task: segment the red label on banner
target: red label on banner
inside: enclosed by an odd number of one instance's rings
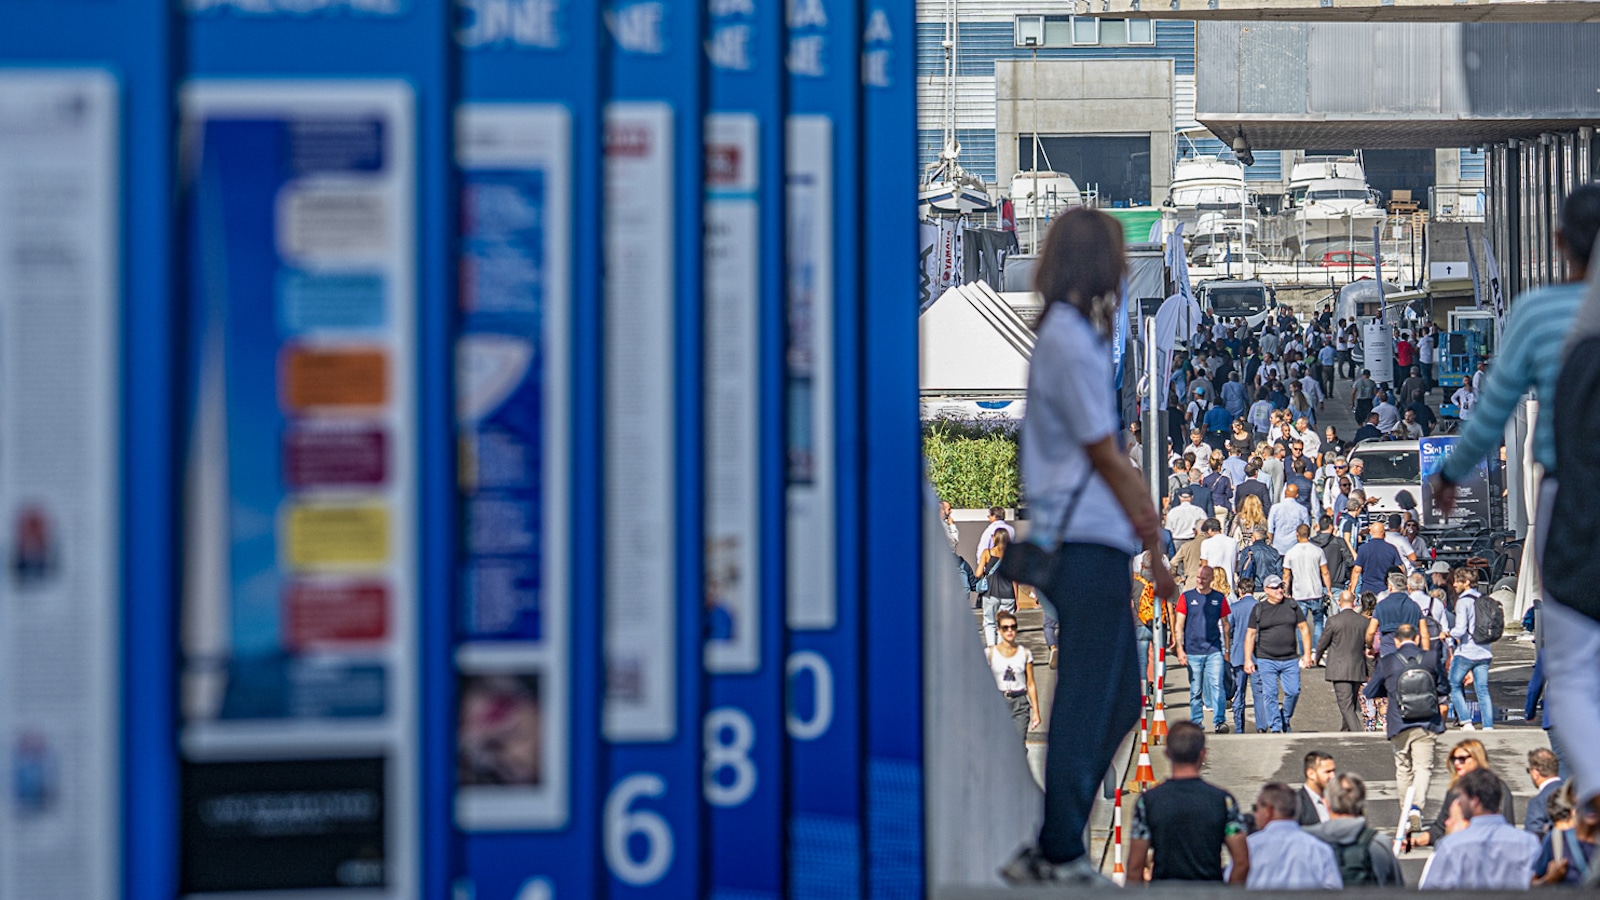
[[[348,583],[325,583],[299,582],[288,587],[285,608],[285,629],[290,649],[299,650],[313,645],[334,642],[361,642],[383,640],[387,635],[388,613],[388,591],[384,584],[372,582]]]
[[[379,429],[318,429],[294,428],[285,433],[283,459],[285,483],[296,488],[335,485],[372,485],[384,483],[386,475],[386,435]]]

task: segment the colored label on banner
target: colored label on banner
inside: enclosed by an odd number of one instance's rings
[[[705,489],[706,669],[713,672],[750,672],[760,667],[758,430],[760,421],[759,326],[760,209],[758,199],[759,120],[752,114],[722,113],[706,116],[705,293],[705,428],[704,441]]]
[[[831,119],[820,115],[794,115],[787,122],[788,312],[788,509],[787,621],[793,629],[828,629],[836,624],[835,527],[833,305],[833,140]]]
[[[558,105],[463,104],[457,115],[457,163],[461,172],[461,307],[464,321],[456,358],[459,467],[463,536],[457,612],[457,750],[455,820],[466,830],[535,830],[562,827],[569,817],[567,755],[571,689],[569,547],[564,525],[569,505],[568,317],[570,313],[570,115]]]
[[[675,374],[674,325],[674,167],[672,107],[658,102],[614,102],[605,115],[605,382],[604,386],[605,538],[605,681],[604,736],[612,742],[667,741],[675,736],[677,699]]]
[[[414,374],[415,173],[411,89],[401,82],[192,81],[183,96],[190,165],[193,368],[186,498],[182,734],[185,806],[183,892],[348,887],[385,888],[384,896],[411,894],[416,851],[416,523]],[[338,819],[359,804],[351,835],[381,835],[382,841],[316,839],[341,832],[345,824],[307,820],[274,832],[272,810],[298,798]],[[371,763],[351,768],[319,763],[334,746],[364,749]],[[277,857],[284,864],[266,867],[224,862]],[[257,792],[241,785],[276,772]],[[203,798],[225,788],[231,799]],[[244,758],[259,768],[242,776]]]
[[[6,548],[0,608],[0,766],[6,788],[0,807],[0,897],[109,898],[120,893],[121,699],[121,415],[119,249],[119,84],[104,70],[0,70],[0,436],[0,544]]]

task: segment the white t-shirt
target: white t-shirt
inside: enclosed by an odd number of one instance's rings
[[[1284,555],[1284,565],[1286,570],[1291,573],[1291,593],[1294,600],[1309,600],[1319,598],[1325,593],[1321,570],[1326,563],[1326,557],[1322,549],[1316,545],[1308,542],[1299,542]]]
[[[1219,533],[1204,540],[1200,547],[1200,555],[1205,562],[1214,568],[1224,570],[1231,585],[1235,576],[1239,542],[1225,533]]]
[[[993,547],[994,536],[997,532],[1003,530],[1008,533],[1008,538],[1015,539],[1015,530],[1012,525],[1002,520],[998,520],[988,524],[980,538],[978,552],[981,553]]]
[[[1013,693],[1019,691],[1025,691],[1027,686],[1026,677],[1027,666],[1033,662],[1033,656],[1028,648],[1019,644],[1017,652],[1008,658],[999,652],[999,645],[987,648],[986,653],[991,671],[998,689],[1004,693]]]
[[[1390,530],[1386,532],[1384,540],[1392,545],[1401,556],[1403,569],[1408,573],[1415,568],[1408,557],[1416,552],[1409,540],[1396,531]]]
[[[1048,308],[1039,327],[1028,378],[1027,411],[1019,442],[1022,482],[1027,485],[1033,532],[1047,544],[1060,532],[1065,540],[1110,546],[1132,554],[1140,544],[1128,520],[1106,482],[1094,471],[1084,448],[1117,433],[1118,419],[1114,406],[1114,373],[1109,345],[1075,308],[1055,301]],[[1080,485],[1084,487],[1063,533],[1062,524],[1069,503]]]

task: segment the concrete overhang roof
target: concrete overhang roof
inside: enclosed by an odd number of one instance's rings
[[[1532,138],[1546,132],[1572,131],[1584,125],[1600,125],[1600,118],[1580,118],[1560,119],[1433,117],[1410,115],[1402,117],[1215,113],[1196,112],[1197,120],[1223,141],[1230,142],[1242,131],[1252,150],[1301,149],[1354,146],[1369,149],[1403,149],[1456,148],[1497,143],[1513,138]]]
[[[1091,4],[1086,0],[1062,3],[1082,15],[1203,20],[1430,22],[1600,22],[1600,3],[1595,0],[1100,0]]]

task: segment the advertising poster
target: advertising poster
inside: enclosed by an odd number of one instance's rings
[[[414,359],[416,234],[413,102],[410,87],[399,81],[196,80],[183,92],[183,159],[190,206],[191,396],[186,449],[181,711],[182,784],[181,887],[185,893],[361,888],[373,896],[414,896],[416,889],[416,516]]]
[[[806,630],[830,629],[836,624],[835,531],[833,301],[833,143],[831,119],[821,115],[793,115],[787,122],[788,318],[788,345],[786,353],[789,404],[787,498],[787,620],[790,628]]]
[[[456,822],[463,829],[543,829],[563,826],[568,816],[566,740],[570,718],[570,592],[565,522],[568,504],[570,256],[571,127],[569,114],[559,105],[479,103],[460,106],[457,122],[457,162],[461,172],[460,298],[463,330],[456,347],[459,481],[463,504],[461,566],[457,591],[458,697]]]
[[[1361,335],[1364,358],[1362,368],[1369,370],[1373,381],[1379,385],[1395,385],[1393,336],[1390,326],[1380,321],[1363,322]]]
[[[605,186],[604,389],[605,594],[603,731],[607,740],[620,743],[673,740],[677,719],[676,514],[674,291],[674,195],[673,110],[666,102],[643,101],[609,103],[605,116],[604,182]]]
[[[1437,502],[1438,498],[1429,486],[1429,478],[1443,463],[1444,459],[1459,439],[1454,435],[1424,437],[1420,441],[1420,469],[1423,474],[1422,501],[1423,525],[1432,527],[1485,526],[1490,522],[1492,496],[1488,478],[1487,461],[1480,460],[1468,478],[1455,486],[1455,507],[1449,516],[1444,515]]]
[[[751,672],[760,667],[759,618],[759,369],[760,225],[758,149],[759,121],[748,113],[718,113],[705,116],[705,326],[705,536],[706,669],[718,673]]]
[[[121,204],[118,83],[103,70],[0,70],[0,561],[0,785],[0,897],[95,900],[119,896],[121,683],[120,504],[119,216]]]

